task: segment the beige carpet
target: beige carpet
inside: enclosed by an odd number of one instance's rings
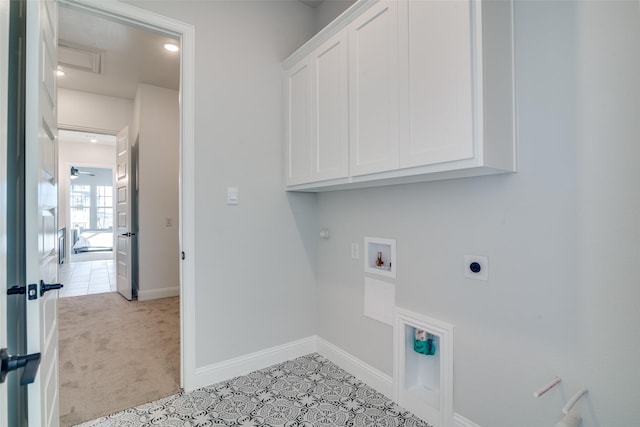
[[[173,394],[180,390],[179,383],[180,368],[179,297],[140,302],[129,302],[116,293],[99,294],[59,299],[60,415],[60,426],[69,426]]]

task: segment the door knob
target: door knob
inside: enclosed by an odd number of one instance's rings
[[[61,289],[64,285],[59,283],[57,284],[45,284],[43,280],[41,280],[40,283],[40,294],[41,298],[44,294],[44,293],[50,290]]]
[[[4,382],[8,373],[19,368],[24,367],[20,382],[21,385],[26,385],[34,382],[35,380],[41,357],[41,353],[26,354],[28,355],[12,356],[8,355],[7,349],[3,347],[0,351],[0,383]]]
[[[122,233],[121,236],[128,237],[136,236],[134,235],[137,233],[126,232],[128,233]]]

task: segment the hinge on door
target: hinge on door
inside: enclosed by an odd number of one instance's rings
[[[184,260],[185,260],[185,253],[183,250],[181,253],[181,259]]]

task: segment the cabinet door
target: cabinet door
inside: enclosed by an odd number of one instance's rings
[[[404,120],[401,126],[400,167],[418,166],[471,158],[474,154],[473,104],[472,85],[474,74],[472,67],[471,1],[429,0],[400,0],[399,7],[400,37],[400,107]]]
[[[342,31],[317,49],[313,54],[314,74],[314,99],[313,120],[314,130],[313,141],[312,170],[314,181],[348,177],[348,77],[347,56],[348,52],[346,31]]]
[[[292,185],[311,182],[311,114],[312,100],[311,69],[307,58],[285,73],[286,126],[286,185]]]
[[[350,112],[350,173],[354,176],[396,169],[398,165],[398,42],[397,2],[383,0],[369,9],[349,25],[348,32],[349,36]]]

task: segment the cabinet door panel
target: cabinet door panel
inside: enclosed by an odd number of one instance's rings
[[[348,78],[346,32],[342,32],[316,50],[313,57],[315,65],[315,96],[314,123],[315,127],[313,168],[314,180],[323,180],[339,178],[348,176]]]
[[[286,129],[287,133],[287,173],[286,180],[288,185],[311,182],[311,146],[310,142],[311,132],[311,80],[309,62],[305,61],[291,70],[287,75],[287,91],[286,95],[288,104]]]
[[[408,108],[407,120],[403,124],[403,134],[400,145],[400,167],[406,167],[431,164],[464,159],[473,157],[473,113],[472,84],[473,80],[471,34],[471,6],[469,1],[429,0],[403,0],[400,4],[400,18],[403,31],[401,46],[401,89],[402,109]]]
[[[350,62],[349,66],[350,80],[350,126],[351,130],[350,171],[353,176],[394,169],[398,167],[398,87],[397,83],[398,67],[397,6],[395,2],[381,1],[353,22],[349,28]]]

